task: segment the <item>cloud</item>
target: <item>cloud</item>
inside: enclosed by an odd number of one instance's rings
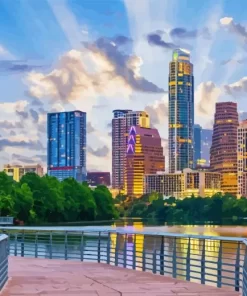
[[[243,77],[238,81],[228,85],[224,85],[224,88],[227,94],[234,96],[238,94],[239,95],[245,94],[247,91],[247,77]]]
[[[161,124],[165,122],[165,120],[167,120],[169,114],[168,101],[168,95],[165,95],[161,100],[157,100],[153,105],[150,105],[145,107],[145,111],[149,114],[151,123],[154,125]]]
[[[32,71],[32,70],[45,68],[47,66],[41,65],[37,65],[27,61],[9,60],[0,60],[0,73],[3,74],[15,73],[26,72]]]
[[[5,129],[19,128],[23,128],[24,127],[22,122],[14,122],[14,123],[10,121],[4,120],[5,121],[0,121],[0,128]]]
[[[29,111],[32,118],[35,123],[37,123],[39,120],[39,116],[38,112],[31,108]]]
[[[225,28],[231,33],[238,37],[239,39],[243,44],[245,48],[246,51],[247,49],[247,29],[242,25],[234,22],[234,19],[231,17],[224,17],[220,19],[220,22],[221,26]]]
[[[28,112],[22,111],[20,111],[16,110],[16,114],[19,116],[23,119],[27,119],[29,115]]]
[[[88,122],[87,125],[87,132],[88,134],[91,133],[95,132],[97,130],[92,126],[91,122]]]
[[[194,39],[199,37],[200,36],[205,37],[203,38],[209,39],[210,37],[210,33],[208,28],[205,28],[201,30],[192,30],[190,31],[184,28],[175,28],[170,31],[170,35],[172,38],[187,39]]]
[[[33,150],[43,150],[44,148],[43,144],[39,141],[33,141],[31,140],[27,141],[21,140],[21,141],[5,139],[0,139],[0,151],[4,150],[5,148],[12,147],[16,147],[27,148]]]
[[[10,136],[16,136],[16,132],[12,130],[10,132]]]
[[[175,43],[169,42],[165,42],[167,41],[162,40],[162,30],[161,32],[160,30],[153,33],[148,34],[147,36],[147,40],[150,45],[157,46],[167,49],[171,49],[172,50],[177,48],[180,46],[173,44]]]
[[[109,153],[110,151],[108,147],[104,145],[104,146],[100,148],[94,149],[93,148],[89,146],[88,148],[88,152],[93,155],[97,157],[106,157]]]
[[[215,104],[219,99],[220,95],[222,94],[222,90],[218,87],[211,81],[207,81],[209,82],[203,82],[198,85],[195,92],[195,96],[196,108],[195,114],[199,116],[210,117],[214,114],[215,108]]]
[[[45,164],[47,160],[47,156],[45,155],[39,155],[27,156],[19,154],[14,153],[11,155],[13,163],[14,162],[17,162],[15,161],[25,164],[36,164],[41,163]]]

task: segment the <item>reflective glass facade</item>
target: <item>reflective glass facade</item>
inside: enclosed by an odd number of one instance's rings
[[[194,115],[194,87],[193,66],[190,60],[190,55],[188,51],[179,49],[173,51],[173,59],[170,63],[169,76],[169,169],[170,173],[181,171],[186,168],[193,168],[193,137]]]
[[[201,136],[201,158],[204,162],[206,166],[209,166],[210,164],[210,150],[212,143],[212,138],[213,130],[209,129],[202,129]]]
[[[60,181],[71,176],[80,182],[86,180],[86,113],[79,111],[71,111],[73,112],[49,113],[47,116],[47,132],[48,138],[47,147],[48,151],[47,156],[47,169],[48,175],[57,177]]]
[[[195,169],[198,163],[201,159],[201,137],[202,127],[200,125],[196,124],[194,126],[194,158],[194,167]]]

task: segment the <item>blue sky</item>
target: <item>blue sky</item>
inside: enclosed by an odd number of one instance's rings
[[[0,146],[1,159],[0,166],[7,162],[25,163],[40,162],[45,164],[46,146],[46,113],[50,111],[80,109],[88,113],[88,170],[111,170],[111,139],[109,125],[113,108],[130,108],[134,110],[147,110],[150,114],[153,126],[157,127],[163,139],[165,155],[167,155],[167,111],[168,101],[167,94],[168,68],[174,46],[187,47],[191,52],[191,59],[194,66],[195,88],[195,121],[205,127],[212,127],[215,102],[230,100],[238,102],[239,111],[246,111],[247,77],[246,73],[247,55],[247,2],[243,0],[208,1],[185,0],[44,0],[0,0],[0,87],[1,91]]]

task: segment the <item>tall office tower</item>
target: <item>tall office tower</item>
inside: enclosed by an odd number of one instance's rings
[[[238,197],[247,197],[247,120],[245,120],[241,122],[238,128],[237,138],[238,136],[238,153],[237,157],[238,163],[237,167],[238,177]]]
[[[212,145],[210,151],[210,168],[213,172],[217,172],[221,173],[221,188],[224,193],[230,193],[236,196],[237,194],[237,137],[238,119],[237,104],[232,102],[223,102],[221,103],[216,103],[216,110],[214,118],[213,134],[212,141]]]
[[[210,164],[210,150],[212,143],[212,138],[213,130],[209,129],[202,129],[201,136],[201,158],[204,162],[206,166],[209,166]]]
[[[112,129],[112,187],[115,189],[124,190],[124,169],[126,154],[127,143],[128,137],[128,132],[131,126],[138,126],[145,127],[149,128],[150,124],[150,120],[149,116],[146,112],[142,111],[122,110],[113,110]]]
[[[199,124],[195,124],[194,127],[194,137],[193,135],[194,143],[193,147],[194,153],[194,167],[195,169],[198,163],[199,165],[199,163],[201,159],[201,136],[202,128]]]
[[[159,133],[157,129],[149,128],[145,128],[137,126],[131,126],[128,137],[128,143],[126,156],[125,171],[125,194],[131,196],[140,197],[144,192],[144,174],[154,174],[160,171],[165,171],[165,158],[163,154],[163,148],[161,144],[161,139]]]
[[[47,150],[47,169],[48,175],[57,177],[60,181],[71,176],[80,182],[86,180],[86,113],[79,111],[73,111],[71,112],[51,113],[47,114],[47,131],[48,137]]]
[[[186,50],[178,49],[173,51],[173,58],[170,63],[169,80],[169,169],[170,173],[181,171],[186,168],[192,168],[194,164],[193,161],[193,137],[194,115],[194,87],[193,66],[190,60],[190,53]]]

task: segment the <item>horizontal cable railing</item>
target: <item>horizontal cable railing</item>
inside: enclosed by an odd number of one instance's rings
[[[9,252],[8,245],[8,239],[7,235],[3,234],[0,234],[0,292],[8,279],[8,250]]]
[[[129,231],[122,229],[99,228],[94,227],[68,228],[30,228],[7,227],[1,228],[9,237],[9,254],[15,256],[72,260],[89,261],[109,264],[122,267],[150,272],[171,277],[203,284],[213,285],[220,288],[227,286],[236,291],[242,291],[244,296],[247,296],[247,250],[245,240],[240,238],[218,237],[179,234],[145,231]]]

